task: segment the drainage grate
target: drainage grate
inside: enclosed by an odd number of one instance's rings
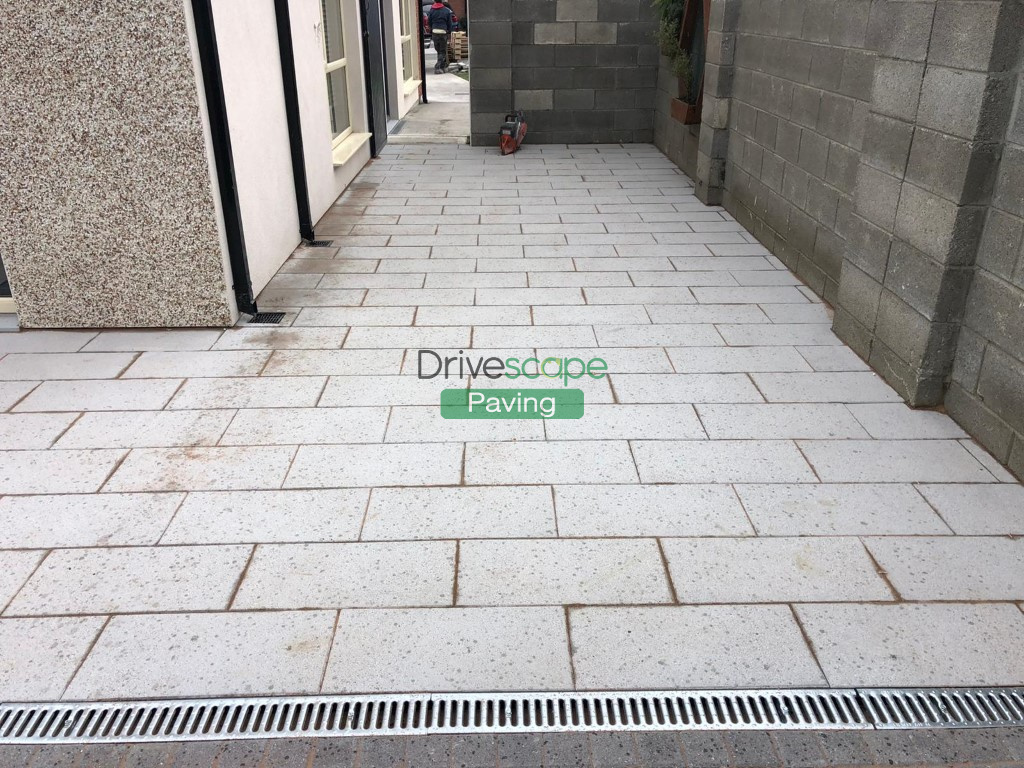
[[[1007,726],[1024,724],[1024,689],[873,690],[825,689],[700,692],[637,692],[383,695],[377,696],[323,696],[81,703],[0,704],[0,744],[191,741],[290,737],[538,732],[719,730],[812,730]]]
[[[333,240],[312,240],[307,242],[307,247],[331,247],[333,244]]]
[[[277,325],[285,318],[285,312],[258,312],[252,316],[248,323],[250,325],[260,324]]]
[[[988,688],[984,689],[884,689],[859,691],[867,713],[875,727],[882,729],[921,727],[947,727],[1008,726],[1024,724],[1024,689]]]

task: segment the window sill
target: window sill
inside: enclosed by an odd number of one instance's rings
[[[423,80],[413,79],[404,83],[403,92],[403,96],[408,96],[418,89]]]
[[[337,167],[345,165],[369,140],[371,135],[370,133],[352,133],[333,149],[332,155],[333,165]]]

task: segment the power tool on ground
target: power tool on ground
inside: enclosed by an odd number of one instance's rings
[[[515,112],[507,114],[499,132],[499,139],[502,156],[516,152],[522,143],[527,131],[527,125],[524,114],[520,109]]]

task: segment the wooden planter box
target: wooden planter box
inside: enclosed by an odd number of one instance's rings
[[[678,98],[674,98],[671,103],[671,115],[673,119],[684,124],[693,124],[700,123],[701,119],[701,104],[690,104]]]

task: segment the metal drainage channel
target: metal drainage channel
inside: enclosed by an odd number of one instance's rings
[[[1024,725],[1024,688],[944,689],[850,689],[556,693],[462,694],[420,694],[365,696],[322,696],[73,703],[0,704],[0,744],[27,744],[186,741],[305,737],[538,732],[718,730],[790,730],[960,728]]]

